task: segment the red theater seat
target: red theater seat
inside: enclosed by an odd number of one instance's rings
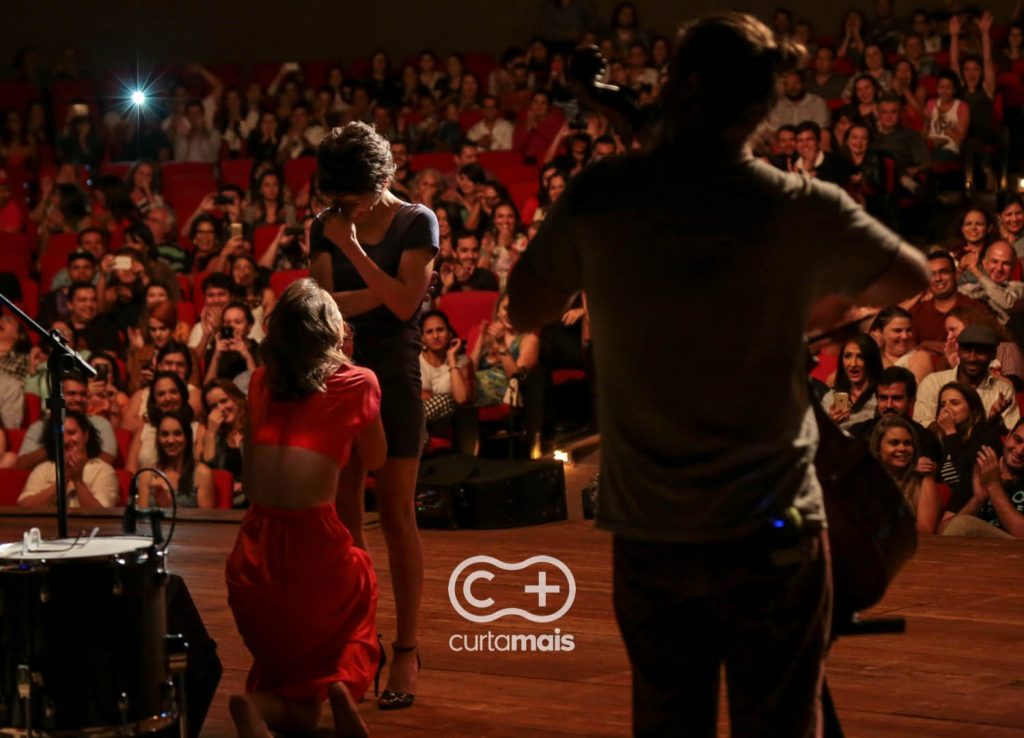
[[[457,334],[467,341],[471,331],[479,326],[482,322],[491,320],[499,293],[495,291],[475,290],[471,291],[450,293],[439,298],[436,306],[447,315],[452,326]]]
[[[276,297],[280,297],[284,290],[292,283],[309,276],[309,270],[292,270],[278,271],[271,274],[270,281],[270,286]]]
[[[9,507],[16,506],[18,497],[23,489],[30,473],[29,470],[21,469],[0,469],[0,507]]]

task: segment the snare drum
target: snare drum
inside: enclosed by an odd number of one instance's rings
[[[103,537],[75,542],[71,540],[42,541],[37,550],[24,550],[23,543],[0,545],[0,736],[29,736],[42,733],[51,736],[122,736],[149,733],[173,724],[177,717],[165,650],[166,623],[165,594],[167,578],[163,553],[153,548],[151,539],[139,537]]]

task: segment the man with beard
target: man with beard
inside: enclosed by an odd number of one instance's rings
[[[936,418],[937,402],[941,388],[950,382],[958,382],[973,388],[977,391],[983,403],[987,417],[1000,414],[1006,427],[1015,427],[1021,416],[1015,400],[1015,390],[1009,380],[990,374],[989,365],[995,357],[998,340],[995,330],[988,326],[976,324],[967,326],[958,337],[959,351],[959,365],[955,368],[930,374],[921,382],[913,415],[915,421],[924,425],[934,422]]]
[[[804,74],[800,69],[783,74],[783,90],[784,96],[779,99],[768,118],[768,124],[772,131],[778,130],[783,124],[796,126],[806,121],[815,122],[821,129],[829,126],[830,116],[827,104],[823,98],[806,92],[804,84]]]
[[[943,353],[946,341],[945,318],[954,307],[960,306],[970,310],[983,307],[982,303],[958,291],[956,277],[956,264],[951,254],[943,250],[932,250],[927,256],[931,277],[929,290],[921,293],[916,302],[910,309],[914,334],[917,338],[919,347],[940,355]]]
[[[1004,450],[1002,459],[998,458],[993,450],[984,445],[978,454],[973,481],[973,497],[950,522],[943,531],[944,535],[955,535],[973,537],[1007,537],[1024,538],[1024,419],[1017,423],[1003,441]]]
[[[870,438],[879,420],[886,415],[898,415],[910,423],[914,430],[919,452],[917,471],[922,474],[934,474],[945,455],[942,446],[936,436],[919,423],[913,420],[913,415],[917,386],[913,373],[904,367],[892,366],[883,370],[876,387],[876,417],[853,425],[847,430],[850,434],[867,442]]]

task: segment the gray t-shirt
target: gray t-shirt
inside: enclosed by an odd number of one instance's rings
[[[96,430],[100,440],[102,452],[110,454],[113,459],[118,456],[118,447],[116,435],[109,421],[101,416],[90,415],[89,418]],[[44,418],[35,421],[27,429],[18,455],[22,456],[37,450],[43,447],[43,438],[48,418]]]
[[[808,400],[803,332],[812,302],[829,292],[852,297],[874,282],[894,260],[901,239],[868,215],[837,187],[783,172],[750,158],[729,167],[705,165],[662,150],[600,161],[581,173],[558,201],[523,257],[538,279],[566,293],[586,290],[597,370],[602,462],[598,526],[630,538],[685,542],[726,540],[754,532],[793,503],[811,520],[824,520],[821,491],[812,467],[818,431]]]

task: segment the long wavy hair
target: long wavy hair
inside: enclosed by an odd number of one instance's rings
[[[324,391],[329,377],[349,359],[342,350],[345,335],[345,325],[335,300],[312,279],[306,278],[293,283],[284,291],[269,318],[266,338],[260,347],[268,384],[276,399],[297,399],[312,393]]]

